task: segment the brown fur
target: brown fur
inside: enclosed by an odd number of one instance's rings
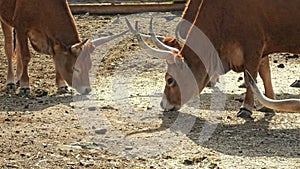
[[[52,1],[44,0],[0,0],[0,19],[4,33],[8,38],[5,39],[6,49],[6,54],[8,58],[9,65],[8,70],[8,83],[13,82],[14,76],[12,72],[11,65],[12,50],[11,31],[12,27],[16,30],[17,42],[17,50],[20,50],[21,62],[18,66],[20,74],[20,83],[21,87],[29,87],[29,78],[27,70],[28,64],[30,60],[30,53],[28,47],[27,39],[29,39],[34,49],[41,53],[52,55],[55,62],[57,79],[56,79],[58,86],[62,86],[66,85],[64,79],[70,85],[72,86],[73,76],[73,67],[79,54],[76,50],[71,50],[72,45],[81,43],[74,20],[67,3],[66,0],[50,0]],[[89,82],[88,84],[77,84],[79,88],[76,88],[79,92],[84,93],[86,89],[90,90]],[[87,58],[86,63],[90,62]]]
[[[172,37],[165,37],[162,41],[163,43],[171,47],[172,47],[176,48],[180,50],[181,48],[180,44],[177,42],[176,38]]]
[[[189,67],[197,81],[199,93],[210,79],[203,62],[199,58],[196,53],[189,48],[189,43],[196,43],[196,39],[197,35],[195,33],[198,28],[207,36],[218,53],[224,68],[224,73],[230,70],[238,72],[243,72],[246,68],[256,80],[258,71],[264,81],[267,95],[272,98],[274,97],[271,81],[269,65],[267,55],[276,52],[283,52],[300,53],[300,41],[298,37],[300,33],[300,3],[296,0],[281,0],[277,1],[269,0],[203,0],[194,22],[195,27],[190,29],[187,38],[187,42],[176,56],[179,57],[183,56],[186,63]],[[180,94],[179,88],[175,85],[171,86],[166,85],[165,92],[166,98],[173,98],[168,100],[171,105],[181,105],[188,100],[178,97]],[[242,106],[250,111],[253,107],[254,99],[253,93],[248,85],[244,102]],[[170,67],[167,74],[178,74],[179,68],[172,72]],[[248,78],[245,76],[246,84],[248,84]],[[173,65],[168,66],[173,67]]]

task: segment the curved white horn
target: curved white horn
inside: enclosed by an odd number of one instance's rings
[[[174,62],[174,56],[172,52],[170,51],[162,50],[160,49],[156,49],[149,46],[142,38],[139,32],[138,31],[138,23],[137,21],[135,26],[136,28],[137,36],[136,34],[139,43],[142,49],[144,49],[149,55],[162,59],[166,59],[169,64],[173,64]]]
[[[156,44],[157,47],[161,49],[170,51],[174,51],[178,52],[179,50],[177,48],[171,47],[167,45],[166,45],[159,40],[156,36],[153,30],[153,25],[152,27],[153,23],[153,18],[151,18],[149,27],[149,31],[151,36],[152,41]]]
[[[263,95],[260,91],[256,85],[254,80],[250,73],[246,70],[245,69],[245,73],[249,80],[249,83],[252,90],[254,94],[259,101],[261,103],[265,106],[272,109],[277,110],[283,111],[298,112],[300,111],[300,99],[290,99],[278,100],[270,99]]]
[[[134,29],[127,18],[128,17],[125,17],[125,21],[128,27],[132,34],[133,33],[136,37],[138,34],[137,30]]]
[[[127,30],[118,34],[104,37],[98,38],[94,40],[91,41],[95,46],[96,47],[112,40],[124,35],[125,34],[130,30]]]
[[[150,39],[151,39],[151,35],[144,34],[140,33],[140,34],[143,38]],[[166,37],[162,36],[158,36],[160,35],[156,36],[159,41],[161,41]]]
[[[135,35],[137,35],[137,31],[132,27],[127,17],[125,17],[125,20],[128,27],[132,34],[133,33]],[[151,39],[151,36],[149,35],[144,34],[140,33],[140,35],[144,38]],[[157,36],[158,39],[162,41],[165,37],[161,36]]]
[[[177,40],[182,47],[183,43],[184,45],[186,41],[187,40],[181,37],[179,29],[180,29],[181,23],[180,21],[179,23],[176,27],[175,34]]]
[[[173,62],[174,64],[174,56],[172,52],[170,51],[169,51],[158,49],[153,48],[148,45],[142,38],[140,34],[138,34],[137,37],[139,43],[142,49],[144,49],[149,55],[162,59],[166,59],[168,63],[172,64]]]

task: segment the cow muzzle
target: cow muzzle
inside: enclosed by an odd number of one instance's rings
[[[164,95],[160,104],[161,108],[165,111],[176,111],[180,109],[181,107],[181,105],[176,105],[170,104],[165,95]]]
[[[76,91],[83,95],[87,95],[93,90],[89,87],[76,87],[76,89],[75,87]]]

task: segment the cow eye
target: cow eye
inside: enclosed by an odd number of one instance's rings
[[[79,74],[80,70],[78,68],[74,67],[73,66],[73,71],[78,72]]]
[[[174,84],[174,79],[171,77],[166,80],[168,85],[171,86],[175,85]]]

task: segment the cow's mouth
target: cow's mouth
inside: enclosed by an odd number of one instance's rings
[[[171,111],[177,111],[182,107],[179,105],[172,105],[168,103],[166,103],[163,101],[161,101],[160,105],[162,109],[166,112]]]

